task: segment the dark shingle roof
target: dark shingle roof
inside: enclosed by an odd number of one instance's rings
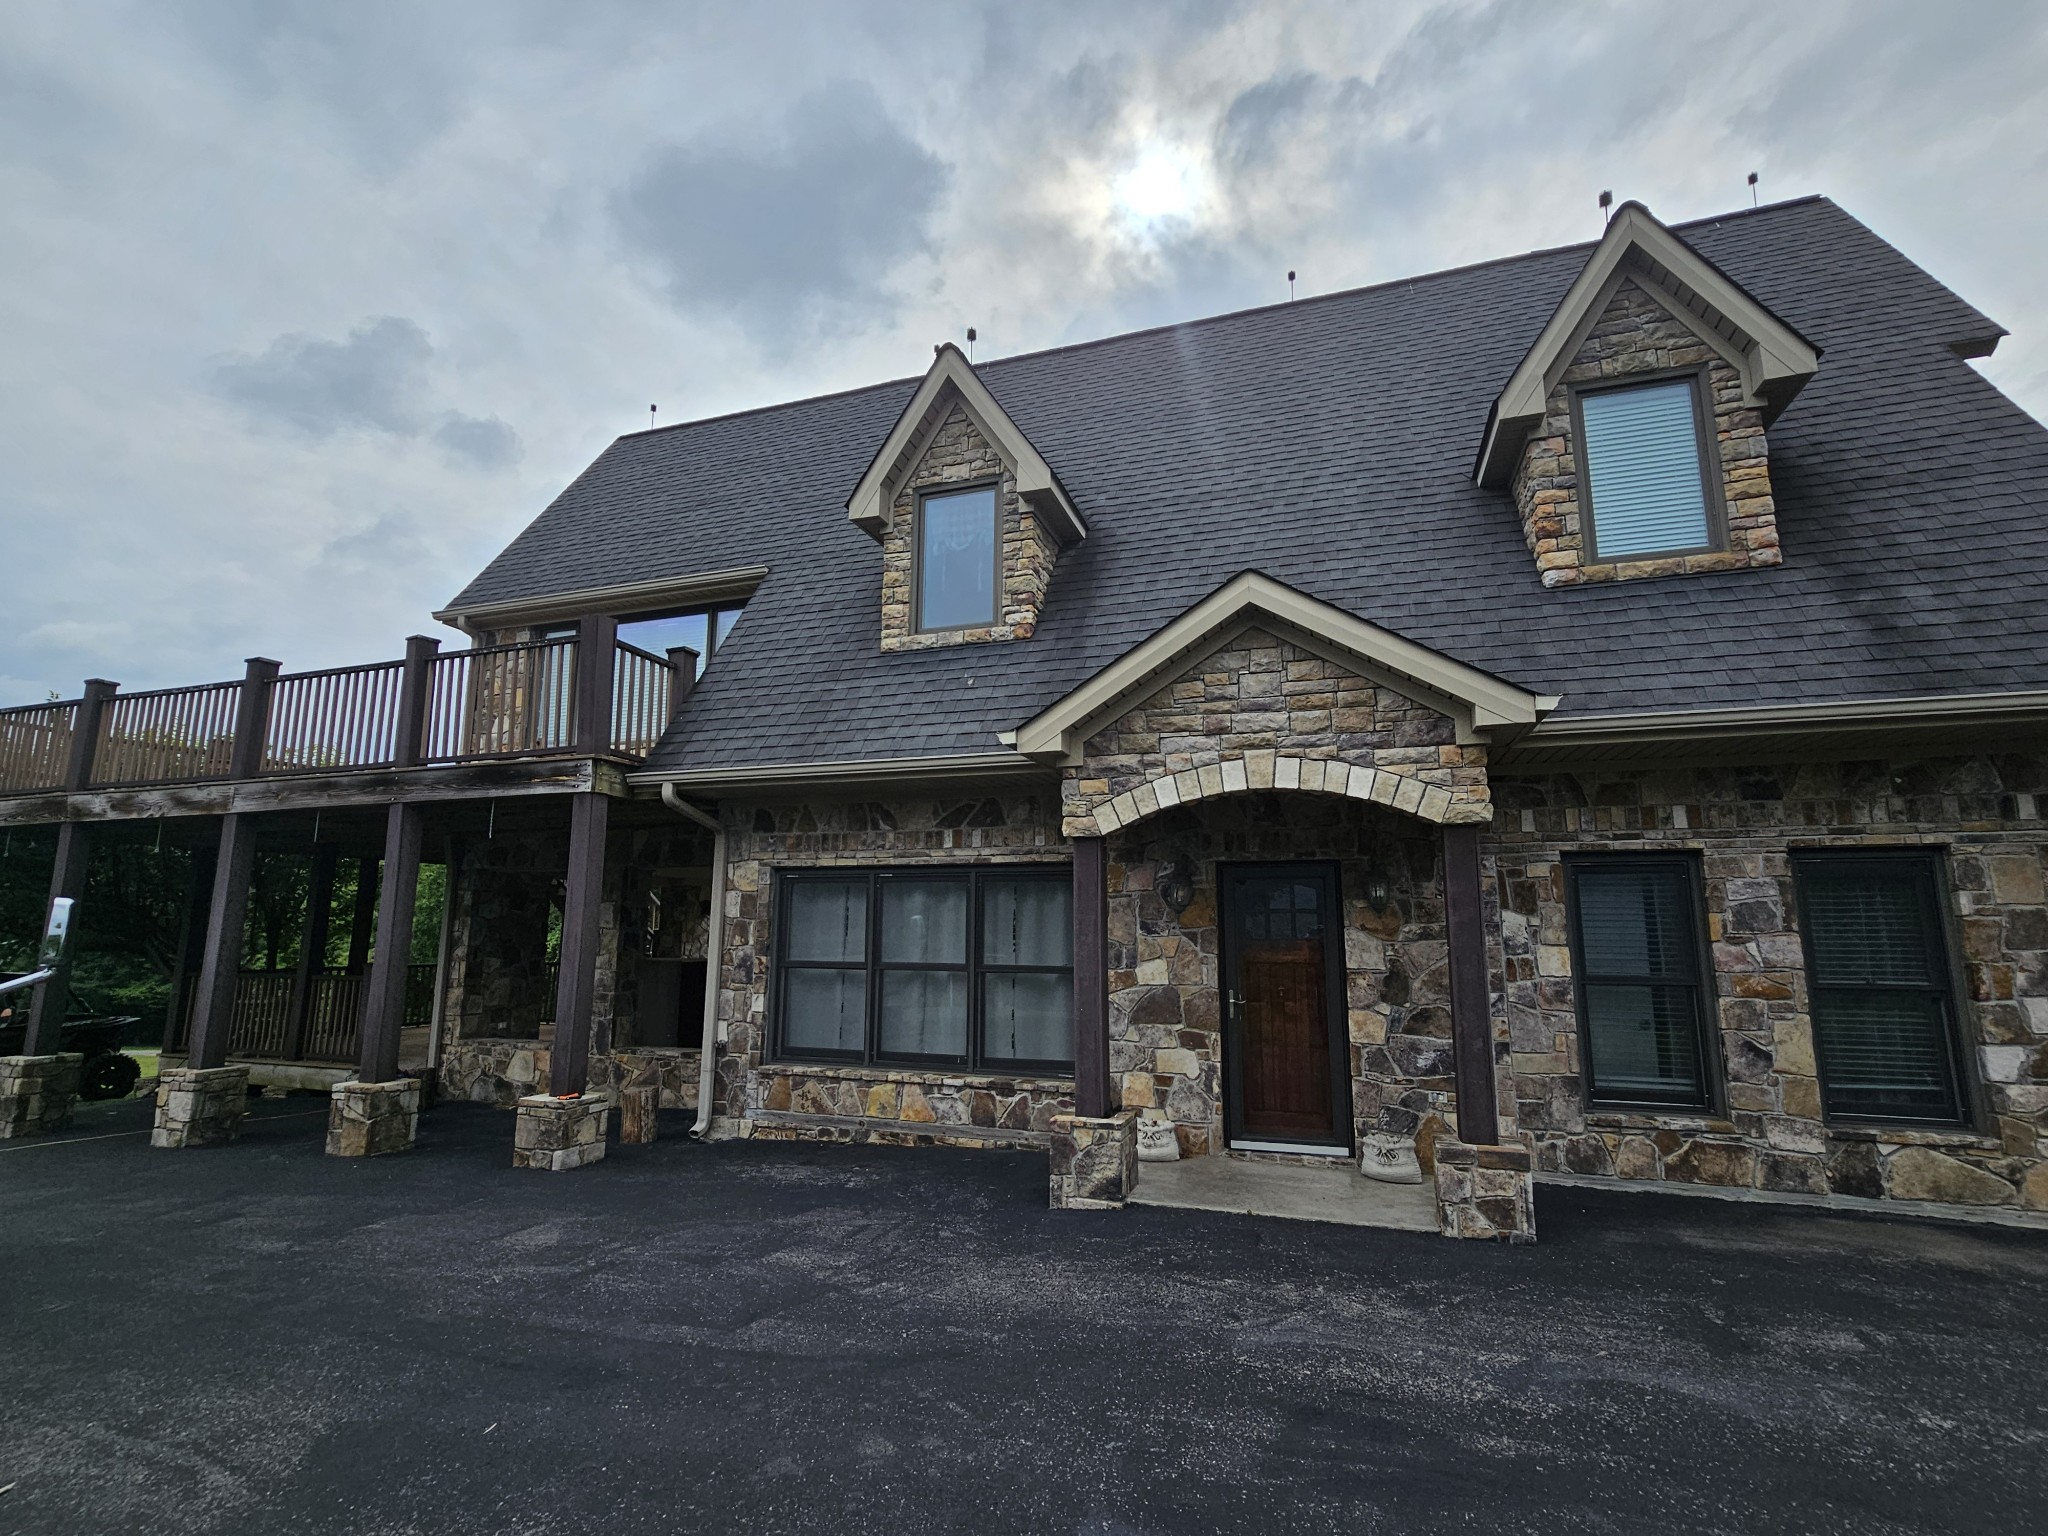
[[[1469,474],[1489,405],[1589,255],[1582,245],[983,365],[979,374],[1063,479],[1092,532],[1060,560],[1037,636],[1028,642],[890,654],[879,652],[879,551],[846,517],[844,501],[917,383],[910,380],[619,439],[462,593],[455,606],[761,564],[771,572],[651,767],[684,768],[996,751],[996,739],[1248,567],[1536,692],[1562,695],[1561,715],[2031,688],[2048,682],[2048,434],[1950,349],[1998,328],[1829,201],[1811,199],[1679,227],[1685,239],[1826,352],[1818,374],[1769,432],[1784,564],[1775,570],[1543,589],[1507,494],[1476,489]]]

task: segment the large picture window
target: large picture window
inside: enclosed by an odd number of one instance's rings
[[[783,1059],[935,1066],[1072,1070],[1072,948],[1070,875],[1064,868],[971,870],[785,871],[777,876],[776,1049]]]
[[[1936,857],[1918,850],[1876,853],[1798,855],[1794,865],[1809,968],[1809,991],[1824,1109],[1830,1118],[1957,1125],[1966,1119],[1957,1060],[1958,1014]]]
[[[1715,441],[1704,423],[1700,392],[1703,381],[1691,375],[1628,386],[1584,390],[1575,395],[1593,553],[1595,560],[1635,559],[1709,549],[1718,542],[1714,514],[1717,503],[1709,477],[1708,445]]]
[[[1712,1107],[1708,1024],[1711,999],[1696,863],[1690,856],[1611,855],[1570,857],[1565,864],[1584,1071],[1590,1104],[1617,1107]]]
[[[917,563],[917,629],[924,631],[992,625],[996,617],[997,523],[995,486],[991,484],[943,493],[931,492],[919,497]]]

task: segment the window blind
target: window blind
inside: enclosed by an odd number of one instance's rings
[[[1691,381],[1680,379],[1648,385],[1587,393],[1580,398],[1595,553],[1601,560],[1704,547],[1712,542],[1702,475],[1694,390]]]
[[[1962,1118],[1951,1044],[1953,1008],[1933,870],[1922,854],[1804,861],[1798,876],[1812,966],[1813,1012],[1825,1106],[1831,1115],[1869,1119],[1957,1122]]]
[[[1589,1096],[1594,1103],[1705,1106],[1707,1102],[1701,1017],[1704,1004],[1699,969],[1699,924],[1689,866],[1679,859],[1577,858],[1568,864],[1573,896],[1575,955]]]

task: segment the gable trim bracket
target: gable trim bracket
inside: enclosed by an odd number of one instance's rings
[[[1087,524],[1042,456],[987,388],[957,345],[945,343],[847,502],[850,521],[879,541],[891,526],[896,488],[915,467],[955,400],[1003,459],[1015,478],[1017,492],[1064,549],[1087,536]]]
[[[1494,402],[1474,471],[1475,483],[1494,490],[1510,485],[1525,439],[1545,419],[1548,398],[1622,281],[1633,279],[1688,323],[1735,368],[1742,378],[1745,403],[1762,409],[1767,426],[1816,372],[1822,352],[1656,219],[1641,203],[1623,203],[1565,296]]]
[[[1254,570],[1236,577],[1001,740],[1037,761],[1072,765],[1080,762],[1082,745],[1095,730],[1155,690],[1185,662],[1223,645],[1253,626],[1269,629],[1321,656],[1449,715],[1457,724],[1460,742],[1505,743],[1529,731],[1561,701],[1557,697],[1539,696],[1312,597]]]

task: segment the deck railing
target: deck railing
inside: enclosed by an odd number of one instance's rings
[[[0,788],[14,787],[19,792],[62,788],[70,758],[80,700],[72,700],[0,711]]]
[[[295,977],[293,971],[243,970],[237,976],[228,1052],[233,1057],[335,1064],[353,1063],[359,1051],[359,1027],[368,975],[337,970],[320,972],[311,979],[304,1032],[295,1055],[291,1049],[291,1008]],[[436,967],[432,963],[408,966],[403,1024],[408,1029],[432,1023]],[[172,1050],[184,1049],[194,991],[191,977],[187,979],[178,1006],[178,1026],[169,1043]]]
[[[670,660],[617,640],[608,623],[588,625],[581,635],[440,653],[432,640],[412,641],[406,660],[279,675],[275,662],[253,661],[243,680],[123,694],[107,683],[91,682],[83,699],[0,710],[0,795],[398,768],[553,755],[644,757],[654,748],[695,675],[687,651]],[[585,662],[608,652],[609,667]]]

